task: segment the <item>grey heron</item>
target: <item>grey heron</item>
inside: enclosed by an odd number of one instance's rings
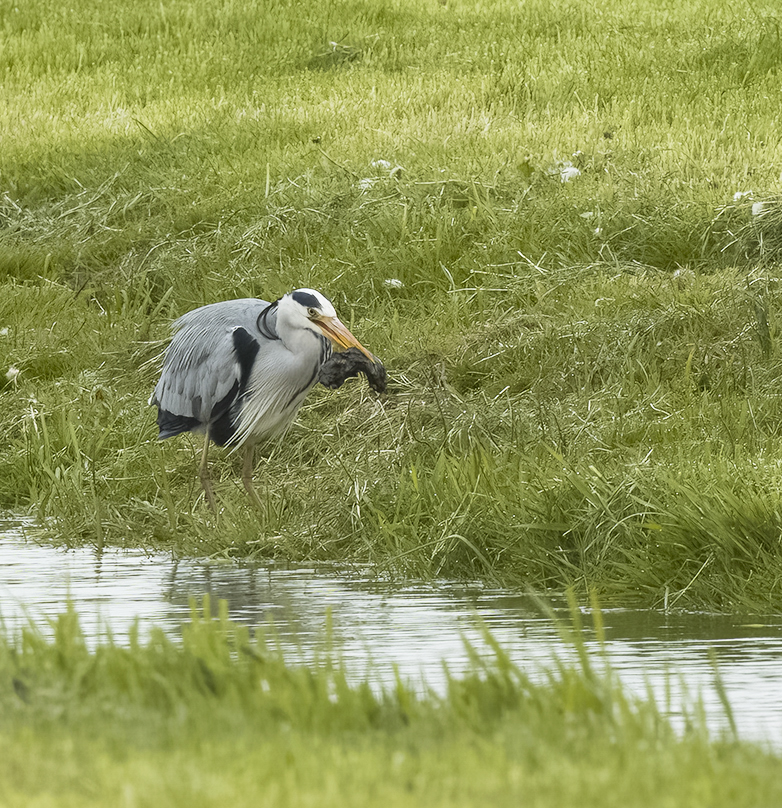
[[[385,369],[339,320],[331,302],[315,289],[296,289],[272,303],[254,298],[231,300],[206,305],[184,314],[172,324],[173,337],[165,352],[161,376],[148,402],[158,408],[157,420],[160,440],[186,432],[206,434],[198,472],[208,505],[215,510],[215,499],[207,467],[208,443],[245,449],[241,479],[250,496],[258,500],[252,481],[255,445],[281,436],[290,425],[311,388],[319,381],[333,388],[361,369],[377,391],[385,388]],[[333,344],[350,350],[352,358],[329,367]]]

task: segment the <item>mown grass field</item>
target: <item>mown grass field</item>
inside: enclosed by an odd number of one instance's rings
[[[497,649],[496,660],[476,664],[475,673],[451,682],[445,697],[416,693],[403,683],[381,695],[366,684],[351,684],[326,637],[319,666],[289,667],[276,650],[273,636],[250,639],[246,630],[229,623],[225,607],[215,622],[195,613],[179,644],[154,633],[148,642],[135,637],[127,648],[105,641],[89,652],[73,611],[59,616],[51,641],[34,630],[0,640],[0,801],[9,806],[354,806],[425,806],[532,805],[636,806],[663,805],[703,808],[777,805],[782,797],[778,757],[733,739],[709,740],[694,709],[690,730],[678,737],[651,704],[628,701],[611,675],[603,675],[585,656],[580,667],[556,667],[545,684],[534,684]]]
[[[593,590],[604,601],[675,607],[779,609],[782,602],[781,424],[778,272],[782,244],[779,10],[775,2],[486,2],[410,0],[362,3],[201,1],[122,4],[34,2],[0,8],[0,363],[0,505],[35,510],[49,533],[66,542],[143,544],[188,554],[326,559],[375,564],[382,573],[474,577],[541,590]],[[253,510],[238,483],[236,457],[215,454],[220,514],[205,509],[195,475],[199,443],[183,438],[157,444],[153,412],[146,404],[171,318],[205,302],[251,295],[272,299],[297,286],[315,286],[330,296],[349,327],[389,367],[392,389],[380,399],[359,383],[313,393],[296,426],[256,469],[263,511]]]
[[[782,604],[779,262],[782,249],[779,9],[775,1],[725,2],[391,0],[387,2],[171,0],[112,5],[95,0],[0,5],[0,507],[33,510],[47,535],[65,543],[152,545],[179,553],[323,560],[375,565],[381,575],[464,576],[541,590],[593,592],[601,601],[696,608],[778,610]],[[0,639],[0,803],[31,806],[390,805],[769,806],[780,803],[779,758],[732,738],[708,739],[695,714],[690,732],[678,738],[651,703],[635,704],[588,663],[555,671],[546,685],[532,684],[502,656],[451,686],[445,698],[416,695],[403,684],[383,696],[349,681],[327,643],[319,666],[292,668],[266,643],[227,623],[195,619],[178,644],[161,636],[88,650],[72,612],[61,617],[51,642],[33,630]],[[221,511],[208,512],[196,480],[199,443],[183,438],[159,444],[148,400],[171,319],[202,303],[251,294],[270,299],[298,286],[315,286],[332,298],[346,324],[389,367],[392,389],[379,399],[359,383],[313,393],[296,426],[256,469],[262,511],[252,508],[237,480],[237,458],[214,453]]]

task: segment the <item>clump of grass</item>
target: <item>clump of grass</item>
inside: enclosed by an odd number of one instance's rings
[[[418,692],[401,680],[385,692],[350,677],[326,637],[322,656],[309,667],[285,662],[268,628],[251,637],[247,629],[229,622],[224,602],[213,620],[207,600],[184,627],[180,643],[155,630],[147,640],[132,632],[126,648],[106,639],[89,650],[72,609],[53,620],[50,640],[30,625],[17,636],[0,635],[0,701],[5,719],[0,734],[0,796],[16,805],[45,800],[61,805],[108,805],[127,798],[166,806],[195,800],[204,805],[250,805],[282,795],[293,803],[314,799],[324,805],[359,805],[379,796],[388,805],[418,803],[463,805],[516,803],[521,797],[548,805],[579,796],[585,805],[606,805],[604,782],[612,782],[612,804],[645,805],[651,800],[714,806],[734,804],[737,792],[750,802],[772,803],[779,799],[778,758],[744,742],[712,740],[694,719],[690,733],[678,737],[653,703],[628,699],[610,673],[601,673],[586,653],[578,624],[573,635],[582,660],[572,665],[560,663],[544,683],[536,683],[512,664],[496,641],[492,660],[474,658],[474,670],[461,678],[450,677],[444,696]]]

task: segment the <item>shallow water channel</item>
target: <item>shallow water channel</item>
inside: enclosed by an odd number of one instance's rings
[[[446,681],[443,664],[456,674],[471,667],[464,640],[490,657],[480,624],[485,624],[514,661],[535,679],[551,666],[555,658],[574,659],[573,649],[563,643],[554,624],[526,597],[509,591],[450,582],[393,584],[311,567],[286,568],[199,560],[172,560],[168,555],[131,550],[60,549],[26,540],[23,521],[0,520],[0,615],[11,634],[29,619],[46,631],[47,619],[63,611],[69,598],[78,612],[88,642],[95,643],[109,631],[121,643],[136,620],[143,632],[156,625],[175,637],[190,614],[190,599],[205,594],[228,600],[232,620],[256,626],[271,619],[290,659],[306,661],[322,646],[328,611],[333,617],[335,647],[352,675],[369,678],[380,686],[394,682],[394,665],[408,683],[442,692]],[[675,725],[682,727],[697,698],[702,702],[709,727],[719,734],[729,725],[715,686],[714,655],[741,737],[782,749],[782,617],[732,616],[686,613],[666,614],[650,610],[607,609],[603,612],[608,660],[628,690],[641,696],[651,692]],[[590,639],[586,645],[598,653],[598,641]]]

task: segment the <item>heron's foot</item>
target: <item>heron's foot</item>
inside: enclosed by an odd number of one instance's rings
[[[199,476],[202,487],[204,491],[205,501],[212,512],[217,512],[216,500],[210,478],[209,478],[208,474],[202,473]]]
[[[253,505],[263,512],[263,504],[257,491],[254,485],[252,476],[242,475],[242,481],[245,489]]]

